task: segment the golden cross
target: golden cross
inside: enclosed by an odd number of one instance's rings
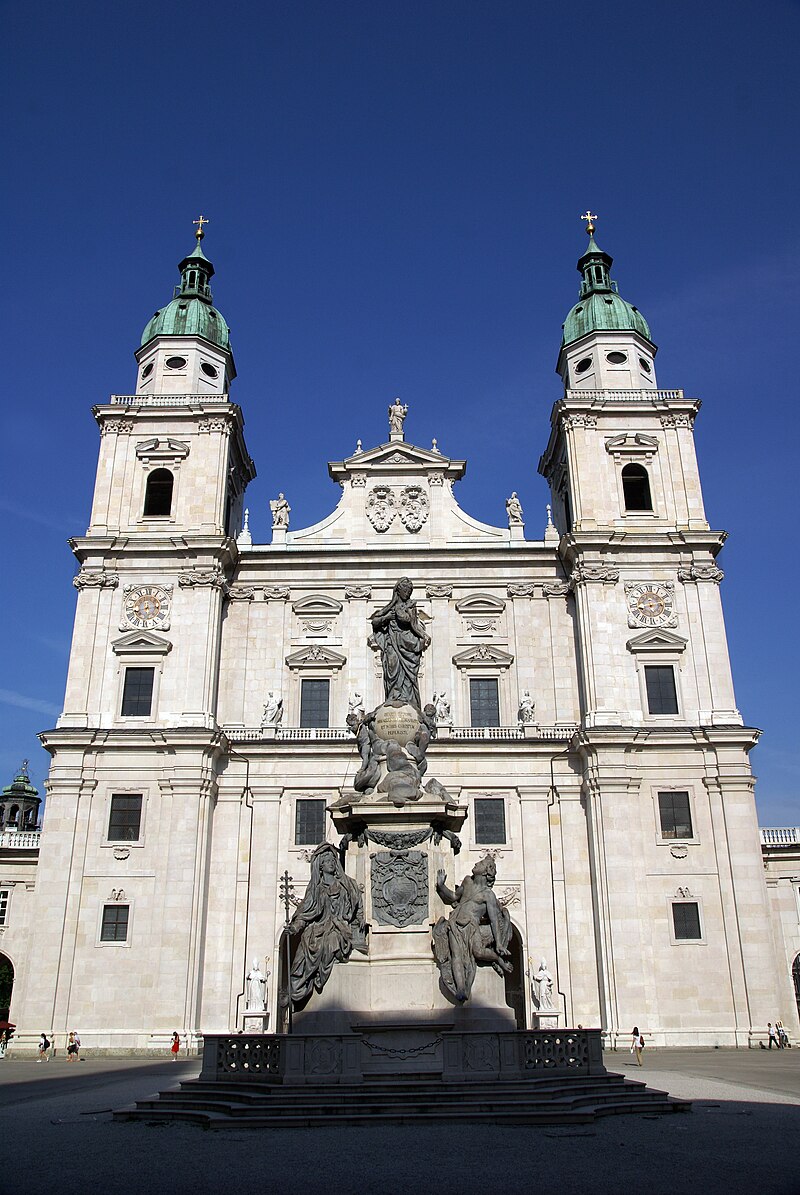
[[[203,225],[208,223],[210,221],[202,215],[198,219],[193,221],[193,224],[199,226],[195,234],[198,244],[204,237]]]
[[[587,207],[586,213],[579,217],[582,220],[586,221],[586,230],[588,235],[592,236],[595,230],[595,226],[594,222],[597,218],[597,214],[592,214],[590,208]]]

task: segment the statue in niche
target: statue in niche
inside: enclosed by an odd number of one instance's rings
[[[534,711],[535,707],[529,690],[525,689],[521,698],[518,711],[518,721],[519,725],[533,724],[535,715]]]
[[[390,435],[403,435],[404,426],[404,422],[408,412],[408,406],[401,403],[400,398],[396,398],[388,409]]]
[[[289,516],[291,512],[291,508],[283,493],[284,492],[280,492],[277,499],[271,500],[269,504],[273,519],[273,530],[278,529],[287,529],[289,526]]]
[[[246,998],[246,1012],[262,1013],[266,1011],[266,984],[270,974],[268,970],[265,975],[261,970],[258,959],[254,959],[251,970],[247,975]]]
[[[453,892],[446,886],[444,870],[437,872],[436,891],[445,903],[455,907],[448,920],[440,917],[433,929],[433,949],[444,989],[461,1004],[469,999],[478,964],[488,964],[501,976],[512,970],[508,948],[511,935],[510,915],[499,903],[493,891],[496,875],[496,866],[492,857],[488,856],[473,866],[472,872]]]
[[[283,702],[279,695],[276,695],[273,691],[269,691],[267,700],[264,704],[262,719],[262,726],[277,726],[281,724],[283,713]]]
[[[435,713],[437,723],[444,726],[452,726],[451,707],[444,690],[440,694],[434,693],[433,702]]]
[[[288,933],[299,937],[291,970],[291,1000],[296,1004],[304,1000],[314,990],[321,992],[330,975],[335,962],[346,963],[352,951],[355,933],[363,938],[366,928],[361,892],[356,881],[346,875],[335,847],[327,842],[318,846],[311,856],[311,875],[305,894],[288,927]]]
[[[532,984],[532,996],[539,1011],[553,1010],[554,1006],[552,996],[554,984],[553,978],[547,967],[546,959],[541,958],[538,971],[533,975]]]
[[[371,617],[373,633],[368,640],[369,647],[380,652],[383,672],[385,695],[387,701],[409,702],[418,712],[422,709],[419,690],[418,676],[423,653],[430,644],[430,639],[419,620],[416,604],[411,598],[413,586],[409,579],[404,577],[397,582],[390,602]]]
[[[506,509],[509,526],[523,524],[523,509],[519,500],[516,492],[512,492],[511,496],[506,501]]]

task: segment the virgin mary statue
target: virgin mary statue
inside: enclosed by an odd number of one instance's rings
[[[401,578],[395,586],[391,601],[371,617],[373,632],[368,644],[381,654],[386,701],[395,700],[412,704],[417,710],[421,710],[418,676],[423,652],[430,645],[430,639],[419,620],[416,603],[410,600],[414,588],[408,578]]]

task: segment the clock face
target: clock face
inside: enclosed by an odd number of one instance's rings
[[[625,585],[629,616],[629,625],[641,627],[661,627],[678,625],[674,609],[674,587],[672,583],[653,583],[629,583]]]
[[[167,624],[170,608],[170,595],[164,588],[156,586],[130,586],[126,588],[124,599],[124,613],[127,623],[139,629],[163,628]]]

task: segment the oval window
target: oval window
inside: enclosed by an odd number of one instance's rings
[[[145,379],[149,377],[152,373],[154,368],[154,363],[150,362],[145,367],[142,372],[142,378]]]
[[[646,359],[639,357],[639,363],[641,367],[645,373],[651,373],[651,365]]]
[[[201,371],[209,378],[218,378],[218,370],[213,366],[205,362],[201,362]]]
[[[174,356],[167,359],[165,363],[167,368],[172,369],[177,369],[184,368],[187,363],[186,358],[178,356]]]
[[[575,367],[575,372],[579,374],[585,373],[592,365],[592,357],[585,357],[579,361]]]
[[[627,361],[627,354],[619,351],[612,351],[607,354],[607,361],[613,364],[621,364]]]

